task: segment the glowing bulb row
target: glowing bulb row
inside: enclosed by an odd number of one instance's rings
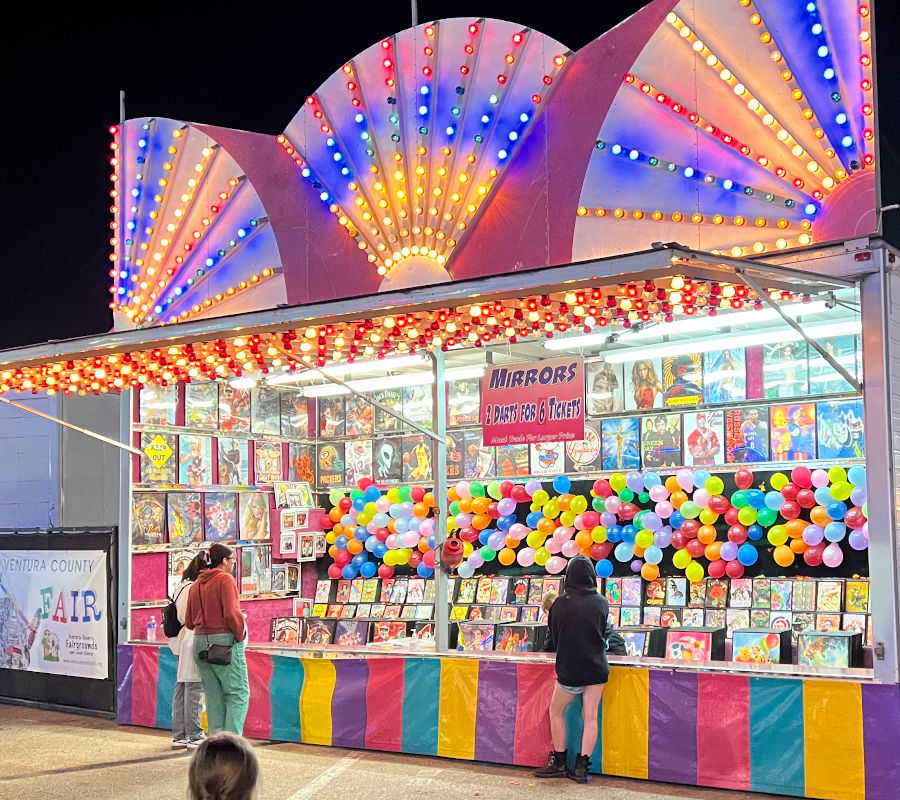
[[[283,269],[279,268],[265,268],[259,273],[253,273],[248,279],[240,281],[236,285],[227,287],[224,292],[216,293],[213,297],[204,299],[203,303],[195,303],[190,310],[183,310],[177,315],[173,315],[159,323],[163,325],[183,322],[201,313],[205,313],[215,306],[232,299],[236,295],[265,282],[281,273]],[[148,317],[147,323],[152,320]]]
[[[868,2],[864,0],[858,0],[857,12],[858,24],[857,37],[860,43],[860,54],[859,61],[863,75],[860,86],[863,92],[863,102],[860,108],[865,126],[862,133],[863,143],[863,166],[870,167],[874,165],[875,157],[873,152],[874,146],[874,126],[872,122],[874,111],[874,88],[872,68],[871,15]]]
[[[784,218],[774,220],[763,217],[747,218],[740,215],[729,217],[719,214],[709,214],[674,211],[667,214],[659,210],[647,211],[640,209],[632,209],[579,206],[576,211],[577,216],[582,217],[608,218],[619,220],[628,220],[712,225],[741,228],[745,227],[768,228],[780,231],[799,229],[805,232],[811,229],[810,220],[803,220],[797,225]]]

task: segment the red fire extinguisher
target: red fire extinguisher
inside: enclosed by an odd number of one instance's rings
[[[449,572],[456,568],[461,562],[463,558],[463,544],[456,534],[456,532],[452,532],[440,546],[440,560],[443,568]]]

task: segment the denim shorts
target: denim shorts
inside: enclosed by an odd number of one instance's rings
[[[557,685],[565,692],[569,694],[575,695],[579,695],[584,693],[586,686],[568,686],[561,683],[557,682]]]

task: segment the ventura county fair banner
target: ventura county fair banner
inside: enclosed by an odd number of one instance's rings
[[[584,437],[585,390],[583,357],[573,356],[489,368],[482,380],[481,421],[483,428],[483,442],[485,446],[516,444],[528,444],[552,441],[581,441]]]
[[[103,551],[85,550],[24,551],[0,550],[0,667],[38,672],[104,679],[108,678],[107,605],[106,555]]]

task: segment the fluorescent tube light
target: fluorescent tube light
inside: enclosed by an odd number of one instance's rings
[[[384,389],[431,385],[434,381],[433,374],[429,372],[416,372],[408,374],[358,380],[347,384],[358,392],[367,393]],[[483,376],[485,368],[482,364],[473,366],[454,368],[444,371],[444,382],[477,378]],[[303,394],[307,397],[325,397],[351,394],[347,388],[330,383],[303,388]]]
[[[322,378],[324,374],[339,378],[345,375],[362,372],[375,371],[386,371],[415,366],[424,366],[426,362],[420,355],[409,355],[377,360],[355,361],[351,363],[332,364],[322,368],[285,373],[267,378],[266,383],[270,385],[276,385],[293,384],[310,381],[318,378]]]
[[[250,377],[243,377],[230,380],[229,383],[234,389],[247,389],[256,387],[257,383],[257,379]]]

